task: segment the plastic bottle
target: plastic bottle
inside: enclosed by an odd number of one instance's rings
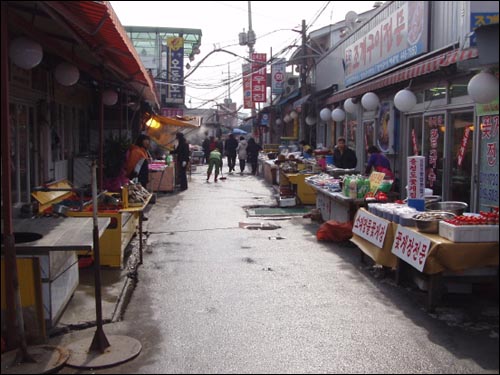
[[[357,199],[357,180],[355,179],[351,179],[349,183],[349,198],[356,199]]]

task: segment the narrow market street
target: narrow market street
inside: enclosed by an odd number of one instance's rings
[[[317,242],[316,234],[319,224],[301,216],[273,219],[247,216],[245,207],[275,206],[274,191],[262,178],[240,174],[225,175],[228,179],[205,183],[206,166],[198,166],[191,178],[188,191],[159,194],[156,204],[150,206],[145,224],[147,243],[143,264],[138,267],[138,281],[121,321],[103,326],[106,333],[133,337],[141,342],[142,350],[138,357],[121,365],[99,370],[80,370],[64,367],[59,373],[399,373],[498,373],[498,294],[474,295],[459,294],[447,297],[433,315],[423,308],[426,293],[395,285],[393,274],[381,279],[368,262],[361,264],[358,250],[354,245]],[[78,338],[94,335],[95,327],[53,338],[51,343],[65,346]],[[264,230],[243,227],[249,224],[267,223],[280,228]],[[473,304],[476,314],[471,315]]]

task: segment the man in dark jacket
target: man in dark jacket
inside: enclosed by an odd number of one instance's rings
[[[333,153],[333,162],[335,167],[339,168],[348,169],[352,169],[356,168],[357,162],[357,158],[355,152],[346,145],[346,141],[344,137],[339,137],[337,141],[337,145]]]
[[[181,191],[187,190],[188,186],[187,181],[187,177],[186,173],[190,158],[189,146],[185,138],[183,133],[178,132],[176,135],[178,141],[178,145],[172,153],[177,155],[176,166],[178,172],[180,187]]]
[[[235,170],[236,156],[236,149],[238,145],[238,141],[235,139],[234,134],[231,133],[225,143],[225,147],[224,147],[228,162],[229,173],[231,173]]]

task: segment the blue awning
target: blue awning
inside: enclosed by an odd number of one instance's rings
[[[295,89],[297,90],[292,91],[288,96],[281,98],[277,105],[280,106],[285,104],[291,100],[299,96],[301,92],[300,93],[300,89]]]

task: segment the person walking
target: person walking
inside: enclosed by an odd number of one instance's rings
[[[183,133],[179,132],[175,135],[178,142],[177,147],[171,153],[177,155],[176,164],[176,169],[178,170],[178,174],[180,186],[180,190],[183,191],[188,189],[187,174],[186,174],[190,158],[189,146],[185,138]]]
[[[227,158],[229,173],[232,173],[235,169],[237,151],[236,150],[238,146],[238,142],[234,136],[234,134],[230,134],[228,138],[225,143],[225,150]]]
[[[356,168],[357,162],[357,158],[355,152],[346,145],[346,141],[344,137],[339,137],[337,141],[337,145],[333,153],[333,162],[335,167],[339,168],[348,169],[352,169]]]
[[[245,169],[247,156],[247,148],[248,144],[245,138],[246,137],[241,136],[237,147],[236,150],[238,156],[240,168],[240,175],[242,175]]]
[[[259,144],[255,142],[254,138],[250,138],[248,142],[247,151],[247,160],[251,166],[251,171],[252,175],[256,175],[257,174],[258,166],[258,157],[259,153],[262,149],[262,148]]]
[[[202,147],[204,154],[204,163],[207,164],[208,164],[209,157],[210,151],[210,140],[208,134],[208,132],[205,132],[205,138],[202,143]]]
[[[387,157],[383,154],[381,152],[376,146],[372,145],[367,149],[368,157],[368,163],[365,170],[365,174],[369,175],[373,171],[380,172],[385,174],[385,179],[394,179],[394,175],[391,169],[390,162]]]
[[[214,182],[218,181],[219,170],[220,171],[222,167],[222,155],[217,147],[210,153],[209,160],[209,164],[207,172],[207,177],[206,182],[208,183],[212,172],[215,167]]]

